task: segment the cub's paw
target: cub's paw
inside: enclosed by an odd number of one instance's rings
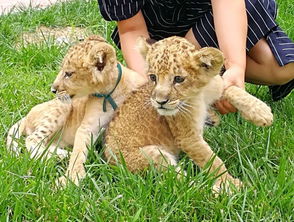
[[[56,187],[61,188],[67,187],[66,186],[68,182],[68,178],[64,176],[62,176],[58,178],[55,182]]]
[[[234,193],[232,191],[236,190],[240,190],[243,185],[241,181],[239,179],[229,178],[228,179],[224,181],[220,180],[217,180],[212,189],[213,193],[217,196],[222,192],[225,192],[230,195],[230,194]]]
[[[68,184],[72,182],[73,183],[77,186],[79,186],[79,178],[77,177],[71,177],[71,178],[64,176],[59,177],[55,182],[55,185],[60,188],[65,188]]]
[[[205,121],[205,125],[211,127],[215,127],[219,125],[220,123],[220,118],[216,112],[211,108],[208,111],[207,116]]]
[[[79,182],[86,177],[86,173],[84,168],[83,165],[81,166],[79,166],[70,171],[68,170],[65,176],[61,176],[61,177],[57,179],[55,183],[56,183],[57,187],[65,187],[71,182],[75,184],[77,186],[79,186]]]
[[[61,148],[57,148],[56,150],[56,154],[60,160],[62,160],[68,157],[69,156],[69,152],[66,150]]]
[[[242,117],[247,120],[251,121],[253,123],[258,126],[269,126],[272,124],[273,120],[273,115],[271,111],[271,108],[261,101],[258,102],[258,103],[253,106],[250,107],[246,112],[244,111],[241,112]]]
[[[52,156],[52,154],[43,146],[38,145],[34,145],[34,147],[32,144],[28,150],[30,154],[30,158],[33,159],[39,159],[43,161],[50,159]]]
[[[267,104],[255,97],[251,95],[247,92],[246,91],[235,86],[229,86],[224,92],[224,93],[223,97],[226,99],[240,111],[242,117],[247,120],[258,126],[269,126],[272,124],[273,120],[273,115],[271,111],[271,109]]]

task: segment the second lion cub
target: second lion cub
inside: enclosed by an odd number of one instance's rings
[[[242,113],[242,116],[256,124],[262,126],[271,125],[273,116],[270,109],[265,103],[250,95],[243,90],[233,86],[223,92],[223,81],[219,74],[224,61],[222,53],[218,50],[213,48],[204,48],[197,51],[194,46],[185,39],[180,37],[171,37],[149,45],[145,40],[141,39],[138,47],[145,58],[148,68],[147,73],[150,79],[149,83],[132,94],[118,110],[106,133],[106,148],[105,155],[109,162],[114,164],[123,157],[127,167],[133,173],[147,168],[151,160],[156,167],[171,165],[176,165],[179,152],[184,151],[197,164],[202,168],[212,159],[210,171],[219,176],[214,187],[217,191],[222,184],[226,185],[230,182],[239,187],[241,182],[230,175],[221,159],[217,157],[203,138],[203,127],[209,106],[223,95]]]
[[[65,56],[60,70],[52,86],[52,92],[56,93],[58,99],[54,99],[47,102],[36,105],[29,113],[11,127],[8,133],[7,140],[7,148],[12,151],[18,154],[22,152],[17,141],[22,135],[26,136],[26,147],[32,158],[50,158],[55,152],[60,158],[64,158],[68,154],[64,147],[73,146],[65,176],[59,177],[58,184],[65,186],[69,179],[78,186],[80,180],[86,176],[84,165],[87,157],[88,147],[91,143],[91,140],[95,141],[97,138],[101,129],[107,126],[113,115],[114,104],[119,106],[131,91],[135,90],[146,82],[144,78],[135,72],[123,66],[118,62],[114,48],[101,37],[94,35],[71,47]]]

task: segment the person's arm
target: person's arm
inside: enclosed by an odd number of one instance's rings
[[[225,57],[225,65],[226,71],[223,76],[225,84],[225,88],[234,85],[244,89],[245,84],[246,52],[247,23],[247,18],[245,4],[245,0],[211,0],[214,18],[214,24],[219,45],[219,46]],[[216,105],[220,112],[223,113],[234,112],[235,108],[226,101],[219,101]]]
[[[139,11],[136,15],[128,19],[120,21],[117,22],[120,39],[121,48],[123,55],[128,67],[133,70],[143,75],[144,75],[145,61],[136,48],[136,42],[138,38],[138,37],[142,36],[146,38],[149,38],[149,36],[146,24],[143,16],[141,11]]]

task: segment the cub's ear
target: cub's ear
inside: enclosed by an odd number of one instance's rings
[[[146,38],[141,36],[141,37],[138,38],[136,42],[136,49],[140,52],[144,59],[145,59],[148,52],[151,47],[151,41],[154,41],[152,40],[146,40]]]
[[[99,51],[96,56],[96,61],[95,65],[99,71],[102,71],[104,68],[106,64],[106,59],[107,53],[103,51]]]
[[[114,48],[110,45],[106,43],[99,43],[101,44],[97,44],[97,46],[93,46],[93,47],[88,55],[88,63],[97,68],[97,70],[101,72],[105,67],[107,64],[111,63],[115,63],[116,59],[116,56]]]
[[[95,41],[102,42],[106,42],[106,40],[102,37],[98,35],[91,35],[87,37],[85,41]]]
[[[196,60],[197,65],[201,68],[208,71],[220,71],[224,63],[224,60],[223,53],[219,50],[215,48],[211,47],[206,47],[201,49],[195,54],[194,55],[194,61]]]

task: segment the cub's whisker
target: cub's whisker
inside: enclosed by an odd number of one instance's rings
[[[187,109],[181,105],[179,105],[176,107],[180,110],[179,111],[187,115],[188,116],[192,115],[191,111]]]

